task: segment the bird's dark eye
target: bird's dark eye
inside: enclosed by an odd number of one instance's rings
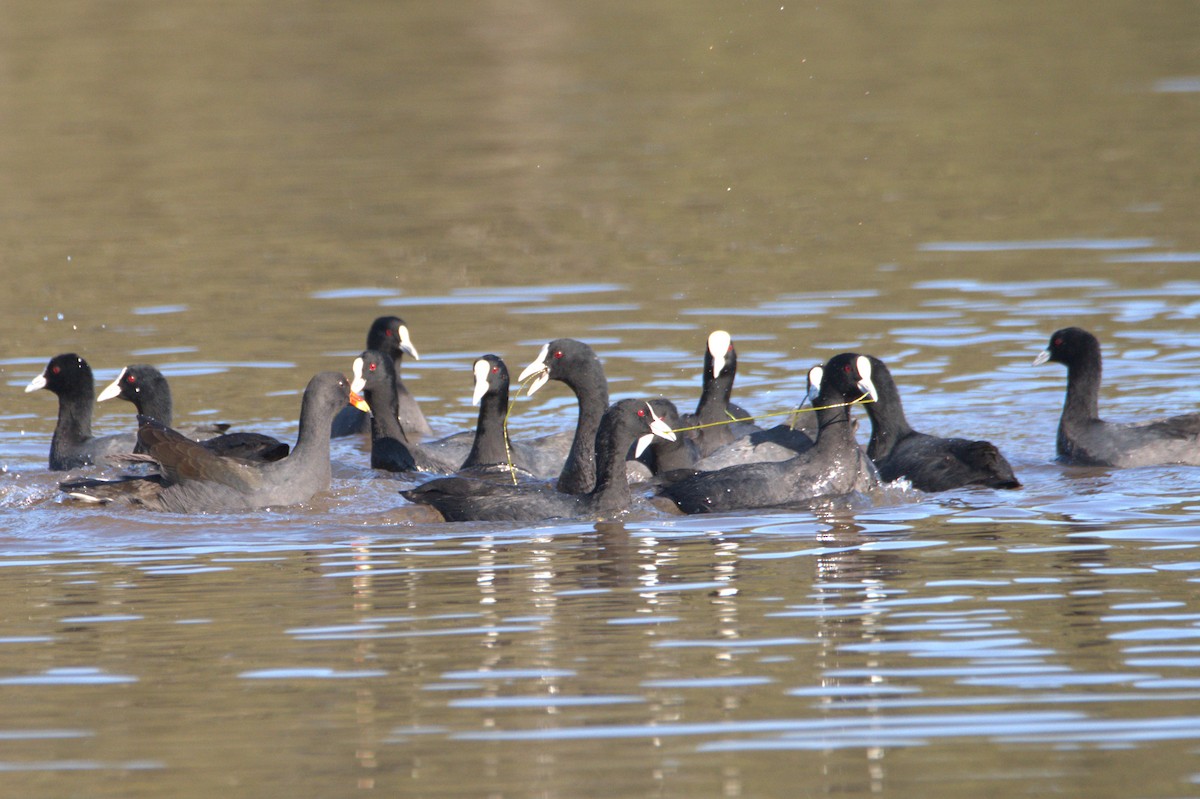
[[[564,357],[564,353],[560,350],[556,350],[552,356],[556,359],[560,359]]]

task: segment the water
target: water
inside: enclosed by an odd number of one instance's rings
[[[1200,127],[1192,3],[1098,2],[1087,13],[1039,4],[849,4],[609,3],[587,8],[529,0],[520,3],[168,6],[9,3],[0,14],[0,341],[0,575],[0,787],[11,796],[765,796],[1195,795],[1200,724],[1200,471],[1171,467],[1118,471],[1062,468],[1051,461],[1064,370],[1028,365],[1056,327],[1074,323],[1098,332],[1105,349],[1104,415],[1124,420],[1195,410],[1200,297],[1194,131]],[[55,410],[50,395],[20,391],[54,353],[77,350],[109,381],[127,362],[154,361],[173,379],[178,422],[224,420],[291,439],[302,385],[318,369],[348,370],[372,317],[399,312],[423,357],[405,375],[439,432],[470,426],[471,361],[493,350],[518,372],[550,337],[581,337],[602,354],[614,397],[654,393],[693,403],[706,333],[728,328],[740,351],[737,400],[758,414],[787,410],[803,393],[806,367],[846,348],[874,353],[892,365],[911,421],[925,431],[992,439],[1026,484],[1018,491],[892,492],[871,507],[682,518],[643,508],[615,523],[415,525],[396,491],[405,482],[370,472],[362,441],[335,442],[334,490],[302,508],[192,518],[65,504],[44,464]],[[515,437],[563,429],[573,416],[565,390],[553,384],[513,413]],[[98,406],[97,432],[129,429],[129,406]]]

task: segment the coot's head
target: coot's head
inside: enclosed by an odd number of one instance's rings
[[[878,399],[878,393],[871,379],[872,367],[868,357],[854,353],[845,353],[832,357],[825,365],[820,380],[821,389],[817,402],[824,404],[840,402],[851,402],[868,399],[874,401]]]
[[[85,394],[89,396],[94,392],[94,380],[91,368],[83,358],[74,353],[65,353],[53,357],[48,363],[43,372],[32,380],[24,389],[26,393],[41,389],[46,389],[57,395],[72,395]]]
[[[556,339],[543,346],[537,358],[524,369],[517,380],[522,383],[531,377],[535,378],[528,388],[527,394],[532,395],[551,379],[559,380],[572,385],[578,377],[601,369],[598,356],[587,344],[573,339]]]
[[[1033,365],[1038,366],[1050,360],[1069,366],[1091,360],[1099,361],[1100,347],[1098,340],[1094,335],[1078,327],[1067,327],[1059,330],[1052,334],[1047,348],[1035,358]]]
[[[349,386],[350,404],[365,412],[371,411],[366,397],[386,388],[394,392],[394,367],[391,357],[377,350],[365,350],[354,362],[352,367],[353,379]]]
[[[506,365],[500,357],[493,354],[487,354],[476,360],[473,365],[474,385],[472,401],[474,405],[478,406],[486,395],[508,389],[509,381],[509,375]]]
[[[705,361],[706,371],[705,376],[711,375],[714,380],[724,372],[736,370],[736,352],[733,346],[731,336],[726,330],[715,330],[709,336],[707,342],[707,349]]]
[[[416,360],[420,360],[418,352],[411,340],[409,331],[403,320],[395,316],[384,316],[376,319],[369,330],[367,338],[367,349],[383,352],[393,358],[400,357],[402,353],[406,353]]]
[[[158,369],[151,365],[139,364],[124,367],[116,379],[97,395],[97,403],[118,397],[128,401],[140,408],[144,397],[150,392],[162,392],[167,384],[165,378]]]

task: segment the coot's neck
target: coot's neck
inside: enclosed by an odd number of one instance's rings
[[[403,471],[416,468],[411,443],[398,419],[398,400],[394,385],[390,380],[379,380],[377,384],[364,388],[363,395],[371,409],[372,467]]]
[[[707,455],[719,447],[731,443],[735,440],[730,422],[729,406],[735,374],[735,370],[729,363],[716,378],[712,376],[713,359],[711,353],[706,351],[705,364],[702,391],[695,415],[696,422],[701,425],[713,425],[696,431],[696,437],[699,442],[703,454]]]
[[[136,392],[133,397],[132,401],[136,408],[138,414],[152,418],[166,426],[172,426],[173,405],[169,385],[165,379],[155,379],[147,382],[142,391]]]
[[[1063,416],[1078,420],[1098,419],[1098,400],[1102,371],[1100,354],[1096,352],[1083,354],[1068,364],[1067,385]]]
[[[561,493],[580,494],[590,491],[595,484],[596,474],[595,454],[596,438],[601,419],[608,405],[608,394],[606,381],[600,362],[596,360],[589,363],[579,374],[570,376],[563,381],[576,393],[579,404],[579,418],[571,448],[556,486]]]
[[[729,420],[728,411],[736,370],[728,363],[716,377],[712,377],[713,358],[710,352],[706,352],[701,396],[695,413],[701,423]]]
[[[149,417],[168,427],[172,427],[172,400],[169,387],[165,379],[158,379],[144,383],[141,390],[134,393],[130,401],[134,404],[138,415]],[[139,438],[133,451],[140,454],[147,452]]]
[[[613,512],[628,509],[632,499],[626,472],[625,457],[633,443],[635,437],[632,431],[622,423],[619,414],[614,411],[604,414],[600,422],[595,442],[595,462],[596,474],[595,485],[588,495],[588,503],[595,512]]]
[[[817,440],[814,449],[818,451],[835,451],[848,446],[858,446],[850,418],[850,409],[848,403],[857,397],[846,398],[835,394],[826,395],[824,392],[817,397],[816,402],[819,409],[816,413],[818,426]]]
[[[872,379],[878,394],[878,401],[865,403],[864,407],[871,421],[872,431],[868,446],[868,456],[874,460],[887,457],[899,441],[912,434],[913,430],[907,421],[897,389],[891,375],[879,365],[873,367]]]
[[[473,446],[462,468],[508,463],[511,456],[507,445],[507,434],[505,430],[505,420],[508,410],[509,387],[506,381],[494,391],[489,391],[482,397]]]
[[[58,454],[59,448],[76,446],[92,438],[92,407],[94,403],[94,389],[81,387],[79,391],[58,395],[59,404],[57,421],[51,444],[51,469],[69,468],[55,464],[60,459]]]

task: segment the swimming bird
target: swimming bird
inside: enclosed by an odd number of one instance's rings
[[[1057,454],[1060,461],[1069,464],[1092,466],[1108,466],[1121,468],[1172,463],[1200,465],[1200,412],[1137,423],[1114,423],[1099,419],[1098,404],[1102,367],[1100,344],[1094,334],[1077,327],[1067,327],[1052,333],[1048,346],[1033,362],[1036,367],[1050,360],[1067,366],[1067,390],[1057,435]]]
[[[371,434],[371,468],[394,472],[424,472],[446,474],[454,472],[459,466],[457,460],[448,459],[434,449],[426,447],[412,440],[397,416],[398,398],[396,391],[393,359],[387,354],[373,350],[365,350],[353,363],[352,394],[361,396],[365,403],[355,406],[362,410],[369,410]]]
[[[877,471],[858,445],[851,422],[849,405],[878,396],[871,380],[871,364],[865,356],[844,352],[830,359],[823,368],[817,398],[818,438],[813,448],[786,461],[739,464],[716,471],[700,473],[662,487],[659,492],[687,514],[794,505],[818,498],[848,494],[873,488],[878,482]]]
[[[334,415],[349,398],[349,382],[339,373],[325,372],[314,375],[305,389],[300,410],[298,440],[288,457],[272,462],[254,462],[222,456],[153,419],[140,415],[138,437],[151,460],[158,465],[159,475],[104,481],[71,481],[60,484],[61,489],[78,498],[99,502],[122,501],[154,510],[181,513],[227,512],[307,503],[316,493],[328,490],[331,484],[330,427]]]
[[[382,352],[393,359],[393,370],[397,402],[397,417],[410,439],[415,442],[434,434],[417,401],[404,385],[400,375],[401,364],[404,354],[408,354],[415,360],[420,360],[418,352],[412,342],[408,328],[401,318],[394,316],[382,316],[374,320],[367,334],[365,349]],[[346,405],[335,418],[331,435],[336,438],[369,431],[369,415],[351,405]]]
[[[553,434],[528,441],[512,441],[506,430],[506,421],[509,411],[510,377],[505,363],[498,355],[486,354],[473,363],[472,370],[474,378],[473,403],[479,407],[476,429],[470,452],[461,464],[460,471],[506,469],[510,466],[535,478],[546,479],[559,474],[564,463],[563,446],[569,439],[563,434]]]
[[[756,431],[758,427],[749,418],[750,414],[739,406],[731,403],[732,390],[737,368],[737,354],[730,334],[723,330],[715,330],[708,336],[705,348],[701,395],[695,413],[682,417],[682,426],[699,426],[686,434],[696,441],[699,457],[706,457],[722,446],[730,444],[736,439]]]
[[[956,438],[943,438],[915,431],[907,421],[896,385],[888,367],[880,360],[872,356],[867,356],[872,368],[871,378],[878,394],[877,400],[864,406],[872,424],[872,431],[867,450],[878,469],[882,480],[889,482],[905,477],[917,490],[928,492],[942,491],[969,485],[980,485],[995,488],[1018,488],[1020,484],[1007,460],[991,442]]]
[[[634,399],[626,399],[613,404],[602,416],[597,433],[594,453],[596,478],[594,488],[582,494],[567,494],[543,484],[518,484],[458,476],[436,479],[400,493],[411,502],[434,506],[447,521],[502,521],[531,522],[555,518],[610,517],[629,508],[632,498],[625,471],[625,456],[636,440],[647,442],[654,435],[672,440],[675,434],[657,417],[647,401]]]
[[[24,390],[28,393],[40,389],[49,390],[58,397],[58,417],[49,452],[49,470],[62,471],[100,463],[109,456],[131,454],[137,442],[132,432],[96,437],[92,435],[92,423],[95,389],[93,373],[87,362],[76,353],[63,353],[51,358],[43,372],[31,380]]]
[[[521,383],[530,378],[534,378],[527,391],[530,397],[551,379],[565,383],[576,395],[579,405],[579,415],[573,438],[557,482],[557,489],[563,493],[576,494],[587,492],[594,487],[596,478],[595,443],[600,421],[608,405],[608,387],[602,364],[594,351],[585,343],[572,339],[556,339],[543,346],[536,359],[523,370],[518,379]]]
[[[134,404],[137,414],[157,420],[167,427],[171,427],[173,411],[170,386],[164,375],[155,366],[144,364],[125,366],[115,380],[97,395],[97,402],[103,402],[113,398],[120,398]],[[229,425],[218,424],[199,427],[181,432],[191,438],[207,435],[200,443],[217,454],[252,460],[274,461],[287,456],[290,446],[274,438],[260,433],[245,432],[225,433]],[[134,448],[135,453],[143,451],[140,445]]]

